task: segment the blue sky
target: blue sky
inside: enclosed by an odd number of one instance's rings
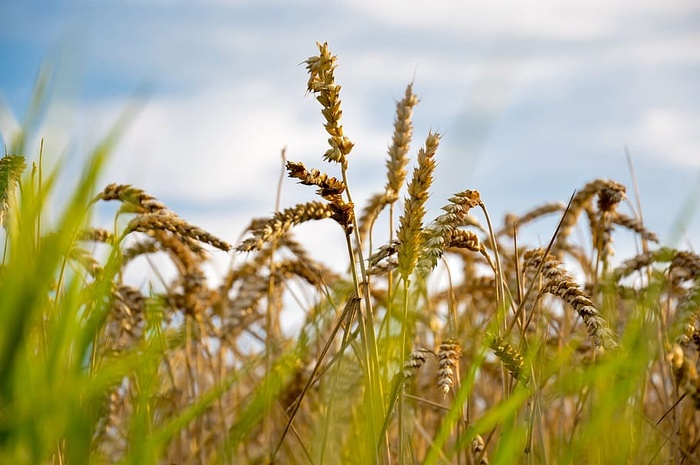
[[[411,80],[421,101],[415,110],[414,154],[431,128],[443,133],[429,216],[435,216],[450,194],[468,188],[479,190],[497,224],[505,212],[522,213],[545,201],[567,201],[573,190],[596,177],[613,178],[633,189],[625,151],[631,154],[647,225],[668,240],[683,204],[700,191],[700,4],[695,0],[581,1],[366,1],[133,1],[1,2],[0,44],[1,138],[6,142],[22,121],[40,65],[45,62],[53,71],[52,100],[28,156],[36,156],[39,135],[45,139],[47,158],[67,155],[79,167],[83,151],[100,140],[132,100],[149,94],[115,153],[104,181],[128,183],[145,188],[183,216],[234,242],[251,216],[264,216],[273,211],[281,148],[286,146],[288,158],[336,174],[336,167],[320,161],[327,143],[317,102],[305,94],[306,76],[302,61],[317,52],[315,41],[327,41],[339,58],[337,80],[342,86],[345,133],[356,143],[350,162],[350,181],[357,204],[383,187],[386,150],[391,134],[395,103]],[[282,206],[313,199],[312,190],[288,181],[283,189]],[[686,218],[684,244],[698,246],[698,211]]]

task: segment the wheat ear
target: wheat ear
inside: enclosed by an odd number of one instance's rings
[[[422,243],[422,235],[423,219],[425,215],[425,204],[429,195],[428,191],[432,183],[435,166],[434,156],[438,147],[440,135],[430,132],[426,139],[425,146],[419,150],[417,159],[418,165],[414,170],[412,178],[408,185],[408,197],[405,202],[404,212],[400,219],[400,225],[397,233],[398,245],[398,256],[399,270],[404,280],[408,280],[408,278],[415,268]]]
[[[183,238],[187,238],[202,242],[224,251],[229,251],[232,246],[201,228],[190,224],[169,211],[165,210],[157,213],[136,216],[130,221],[127,227],[127,231],[148,232],[152,230],[164,230],[169,231]]]
[[[654,232],[647,230],[639,218],[630,217],[618,212],[612,218],[613,223],[614,223],[632,231],[640,235],[641,238],[647,241],[658,243],[659,241],[657,236]]]
[[[631,274],[655,263],[660,263],[671,262],[677,253],[674,249],[663,247],[657,250],[650,251],[640,254],[630,259],[624,261],[621,265],[614,269],[612,274],[614,282],[619,282],[619,280]]]
[[[505,339],[502,337],[497,335],[487,334],[487,339],[489,343],[489,347],[494,351],[494,353],[501,361],[510,374],[516,379],[525,382],[528,378],[523,372],[525,365],[524,359],[520,353]]]
[[[533,249],[524,253],[525,269],[537,270],[543,262],[541,273],[544,279],[544,285],[542,292],[550,293],[559,297],[573,307],[583,320],[590,338],[598,346],[602,346],[608,350],[617,347],[613,333],[592,302],[562,267],[557,258],[550,254],[545,255],[545,251],[541,249]]]
[[[335,214],[329,205],[321,202],[307,202],[275,213],[272,218],[254,221],[250,229],[253,237],[245,240],[237,246],[237,250],[245,252],[262,249],[265,243],[281,238],[291,227],[308,221],[324,219],[332,217]]]
[[[322,114],[326,120],[325,129],[331,137],[327,140],[330,146],[323,156],[324,160],[336,162],[345,166],[347,162],[347,157],[354,145],[344,134],[340,120],[342,115],[341,104],[339,94],[341,87],[335,83],[334,71],[337,65],[336,63],[337,57],[331,54],[327,43],[317,43],[320,54],[309,58],[305,62],[309,77],[307,88],[310,92],[317,94],[316,98],[323,107]]]
[[[152,196],[141,189],[128,185],[121,185],[112,183],[106,186],[101,193],[96,196],[93,202],[100,200],[106,201],[117,200],[123,203],[121,210],[122,212],[137,213],[154,213],[166,210],[165,205]]]
[[[620,184],[614,181],[605,179],[597,179],[588,183],[580,190],[576,192],[571,201],[568,209],[562,218],[558,235],[552,247],[552,253],[558,255],[563,251],[567,249],[567,241],[572,231],[580,216],[584,212],[591,213],[593,197],[600,192],[604,192],[602,201],[599,201],[599,207],[600,211],[609,211],[615,203],[614,200],[619,198],[618,192],[624,194],[625,188]],[[591,220],[591,227],[594,227],[595,222]]]
[[[5,225],[5,214],[11,204],[15,195],[15,190],[26,167],[25,158],[22,156],[5,154],[0,160],[0,224]]]
[[[458,227],[464,225],[467,221],[468,214],[471,209],[483,203],[477,190],[465,190],[454,195],[446,206],[442,207],[444,213],[438,216],[429,227],[423,232],[424,240],[424,246],[421,251],[417,267],[420,274],[426,275],[436,266],[446,247],[448,242],[452,239],[458,240],[458,236],[463,238],[462,234],[456,232]]]
[[[458,341],[454,339],[445,339],[440,345],[437,354],[438,365],[437,380],[438,387],[443,393],[446,396],[456,383],[456,378],[459,368],[459,359],[462,353],[461,347]]]

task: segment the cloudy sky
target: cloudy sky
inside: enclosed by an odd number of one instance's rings
[[[411,80],[421,100],[415,111],[414,154],[431,128],[443,134],[431,204],[431,218],[452,193],[468,188],[479,190],[497,223],[508,210],[520,214],[545,201],[567,201],[573,190],[598,177],[611,178],[633,188],[626,152],[634,167],[646,223],[666,241],[678,239],[685,246],[699,246],[700,223],[696,206],[700,189],[700,4],[697,0],[449,1],[235,1],[134,0],[128,1],[4,1],[0,6],[0,96],[0,136],[6,144],[24,117],[41,64],[52,71],[51,102],[27,156],[36,157],[39,135],[45,139],[47,158],[67,157],[77,170],[86,151],[104,135],[132,101],[143,102],[114,154],[104,182],[129,183],[144,188],[184,217],[234,243],[251,217],[267,215],[273,210],[282,146],[289,158],[337,175],[336,167],[320,161],[327,144],[318,104],[304,92],[307,78],[302,61],[318,52],[315,43],[327,41],[339,60],[336,80],[341,83],[345,132],[356,145],[350,160],[350,182],[357,204],[383,187],[386,149],[391,136],[395,104]],[[287,181],[283,189],[282,206],[313,199],[312,189]]]

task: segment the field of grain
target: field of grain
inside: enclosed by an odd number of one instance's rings
[[[161,464],[272,463],[311,464],[537,464],[700,463],[700,380],[697,369],[700,346],[700,255],[663,246],[636,213],[629,188],[610,179],[592,179],[567,199],[554,199],[496,223],[475,185],[453,194],[436,218],[425,217],[441,136],[433,131],[416,143],[411,120],[418,98],[409,84],[398,103],[386,161],[386,182],[365,205],[354,205],[347,173],[354,143],[342,128],[341,87],[335,80],[336,59],[326,44],[318,44],[318,54],[307,59],[308,91],[319,102],[329,142],[322,169],[286,160],[286,175],[308,192],[308,202],[279,208],[272,216],[253,219],[241,241],[227,241],[187,221],[150,194],[132,185],[96,185],[112,146],[118,142],[120,125],[95,151],[60,212],[47,212],[60,170],[44,173],[40,154],[29,156],[22,138],[0,158],[0,212],[4,230],[0,284],[0,463],[24,464],[147,463]],[[318,220],[334,223],[348,255],[323,263],[295,237],[295,226]],[[127,281],[132,262],[153,256],[167,261],[175,271],[157,281]],[[545,245],[522,244],[520,233],[543,217],[555,218],[558,224]],[[204,270],[214,250],[234,257],[224,279],[212,284]],[[92,227],[90,211],[100,204],[115,205],[113,228]],[[637,255],[614,258],[616,235],[636,242]],[[292,331],[282,323],[293,314],[303,322]]]

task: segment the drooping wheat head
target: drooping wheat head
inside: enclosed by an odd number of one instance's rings
[[[541,249],[527,250],[523,257],[525,263],[524,268],[531,271],[539,269],[542,265],[541,272],[544,282],[541,292],[556,295],[571,306],[582,318],[589,336],[594,343],[607,349],[612,349],[617,347],[614,334],[593,303],[584,293],[579,286],[563,268],[558,259],[550,254],[545,255],[545,251]]]
[[[608,213],[613,210],[617,200],[622,200],[625,190],[624,186],[614,181],[605,179],[597,179],[588,183],[581,189],[576,192],[567,211],[562,219],[560,228],[557,236],[552,248],[552,253],[559,256],[569,248],[568,239],[572,232],[582,213],[586,213],[589,219],[589,224],[593,235],[600,238],[599,241],[605,242],[597,232],[596,225],[597,227],[596,215],[593,209],[592,204],[594,196],[602,194],[598,205],[600,213]]]
[[[271,218],[254,222],[251,226],[250,230],[253,237],[245,240],[236,247],[238,251],[248,252],[261,249],[266,242],[272,241],[278,239],[292,227],[305,222],[315,220],[319,220],[332,217],[334,213],[329,204],[318,202],[307,202],[309,203],[300,204],[275,213]]]
[[[455,232],[466,223],[468,214],[471,209],[482,204],[479,192],[474,190],[465,190],[454,195],[442,209],[445,213],[439,215],[423,233],[423,244],[417,266],[420,274],[425,275],[433,270],[449,242],[453,240],[465,239],[464,246],[468,242],[475,246],[479,243],[478,238],[473,233],[463,232]]]
[[[131,213],[151,214],[166,210],[165,205],[152,196],[141,189],[128,185],[122,185],[113,183],[106,186],[95,198],[93,202],[100,200],[106,201],[117,200],[123,203],[120,212]]]
[[[166,210],[161,210],[156,213],[142,215],[138,215],[132,219],[127,227],[127,231],[146,232],[157,230],[163,230],[168,231],[184,239],[193,239],[200,242],[208,244],[223,251],[230,251],[232,247],[231,245],[203,229],[187,222],[176,215]]]

